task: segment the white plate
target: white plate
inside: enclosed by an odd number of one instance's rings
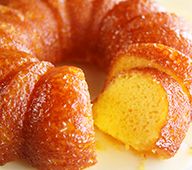
[[[102,133],[96,130],[96,137],[97,141],[96,143],[97,147],[98,163],[92,167],[86,170],[192,170],[192,148],[190,151],[190,147],[192,147],[192,127],[189,131],[188,135],[182,145],[179,151],[174,158],[167,160],[145,159],[141,157],[130,151],[126,151],[123,145],[116,142],[109,137]],[[103,73],[97,71],[97,69],[91,66],[84,66],[80,65],[83,69],[85,71],[89,86],[92,97],[93,99],[97,95],[101,88],[103,83],[104,77],[105,77]],[[181,15],[187,18],[192,21],[192,12],[190,11],[192,7],[192,0],[157,0],[167,7],[170,11],[177,12],[177,14]],[[18,162],[12,162],[14,163],[9,163],[2,167],[0,167],[0,170],[35,170],[24,163]]]

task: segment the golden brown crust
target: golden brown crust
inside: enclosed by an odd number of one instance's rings
[[[63,56],[65,61],[67,60],[84,61],[90,60],[90,58],[86,54],[88,51],[86,37],[85,39],[88,30],[90,15],[91,15],[92,3],[93,0],[86,1],[78,0],[63,1],[57,0],[43,0],[52,10],[58,22],[58,25],[60,33],[60,39],[62,47]]]
[[[84,168],[95,164],[94,139],[94,132],[92,114],[91,110],[90,97],[87,90],[87,86],[82,71],[79,69],[71,67],[63,67],[59,68],[55,68],[42,77],[36,86],[29,103],[29,109],[26,114],[26,118],[23,129],[24,141],[23,153],[25,158],[34,166],[40,169],[52,170],[61,169],[67,169],[71,170]]]
[[[89,21],[89,25],[88,32],[91,33],[86,35],[86,36],[88,43],[89,41],[89,45],[91,49],[91,50],[95,50],[92,52],[97,53],[96,49],[95,48],[99,34],[99,28],[101,27],[102,23],[102,21],[108,12],[118,5],[121,1],[122,2],[126,0],[112,0],[114,1],[108,0],[93,0],[92,7],[92,9]]]
[[[13,0],[11,1],[7,0],[3,0],[3,2],[0,1],[0,5],[2,3],[7,6],[20,12],[26,20],[30,23],[30,29],[32,30],[33,34],[37,34],[35,41],[39,43],[34,45],[39,46],[37,50],[36,52],[35,50],[36,57],[37,57],[41,60],[46,60],[52,62],[56,62],[61,61],[61,52],[59,38],[58,32],[57,23],[52,12],[45,4],[38,0],[33,0],[29,1],[23,0]],[[32,40],[33,36],[32,38],[30,34],[30,37]]]
[[[124,45],[124,49],[121,49],[121,50],[114,59],[111,65],[109,73],[112,73],[113,68],[116,66],[116,62],[120,60],[119,56],[124,57],[134,56],[137,57],[147,59],[149,62],[149,66],[150,68],[150,64],[157,63],[164,71],[168,70],[179,80],[180,80],[179,84],[184,84],[185,86],[188,90],[190,95],[192,95],[192,85],[191,87],[192,76],[191,78],[192,72],[191,59],[178,51],[169,47],[159,44],[150,43],[146,44],[147,43],[143,44],[136,44],[128,45],[126,48]]]
[[[101,44],[105,49],[105,55],[108,56],[106,63],[110,61],[117,52],[120,51],[123,46],[128,46],[129,44],[140,43],[158,43],[163,44],[176,49],[181,52],[188,56],[192,55],[191,51],[192,47],[192,39],[191,35],[189,31],[190,27],[183,19],[173,14],[161,12],[158,13],[144,14],[131,20],[121,19],[117,19],[111,29],[106,31],[106,27],[101,33]]]
[[[46,39],[41,38],[40,34],[37,27],[38,26],[34,27],[35,22],[35,20],[33,24],[32,19],[30,21],[21,10],[14,9],[7,6],[4,6],[0,5],[0,25],[1,41],[0,41],[2,50],[3,49],[12,50],[18,51],[25,52],[34,56],[40,59],[45,59],[44,55],[47,56],[47,59],[54,61],[53,56],[49,58],[48,58],[47,53],[52,55],[51,47],[49,50],[51,51],[47,52],[45,48],[49,46],[43,42],[46,41]],[[51,39],[48,35],[47,37],[47,42],[48,44],[50,40],[50,45],[52,45],[55,49],[55,51],[57,51],[56,46],[55,48],[51,40],[55,41],[54,40],[53,36]],[[48,31],[46,34],[51,36],[51,35]]]
[[[98,36],[100,24],[106,13],[115,6],[115,5],[124,0],[91,0],[87,1],[77,0],[64,1],[54,0],[43,0],[52,10],[55,15],[56,20],[57,18],[59,28],[63,54],[64,54],[64,60],[69,60],[92,63],[95,62],[95,56],[98,56],[97,51],[94,47],[96,44],[96,40]]]
[[[30,27],[25,21],[24,16],[19,11],[12,9],[8,8],[8,7],[0,5],[0,32],[2,36],[0,38],[1,41],[0,42],[1,49],[5,49],[9,50],[20,51],[25,52],[29,54],[34,54],[34,50],[33,45],[36,43],[29,38],[29,37],[32,33],[29,27]]]
[[[34,57],[33,57],[28,54],[21,52],[17,51],[13,51],[0,49],[0,82],[2,82],[6,77],[7,76],[11,73],[15,73],[17,69],[21,67],[25,64],[34,62],[38,62],[38,59]]]
[[[190,119],[191,109],[191,105],[188,97],[183,91],[178,82],[165,73],[157,71],[158,70],[150,68],[147,68],[143,69],[134,69],[141,71],[150,73],[154,78],[157,81],[162,85],[167,93],[168,102],[169,104],[168,108],[169,110],[167,120],[165,123],[164,127],[162,127],[161,133],[158,140],[156,141],[155,146],[151,148],[151,152],[156,155],[161,157],[168,158],[174,156],[180,147],[181,144],[187,132],[191,121]]]
[[[55,62],[61,59],[60,52],[63,50],[59,47],[62,45],[63,49],[70,50],[78,49],[84,39],[85,29],[88,25],[88,12],[87,7],[88,1],[78,1],[76,0],[65,3],[60,1],[42,2],[38,0],[33,0],[29,2],[24,0],[13,1],[5,0],[0,3],[6,6],[0,6],[0,35],[1,33],[0,64],[1,68],[0,72],[1,76],[0,87],[0,103],[1,107],[0,114],[2,120],[0,123],[0,129],[1,133],[0,140],[1,145],[0,150],[0,164],[4,164],[10,161],[18,159],[24,159],[29,161],[32,165],[42,169],[81,169],[95,164],[95,150],[94,143],[95,138],[91,108],[90,100],[86,83],[82,72],[78,69],[71,67],[67,67],[54,69],[46,74],[46,76],[42,77],[47,71],[53,68],[52,64],[38,61],[44,59]],[[48,135],[55,139],[46,144],[42,148],[36,143],[46,140],[47,131],[36,134],[36,129],[32,129],[31,126],[48,128],[47,122],[38,124],[34,124],[34,108],[28,109],[29,99],[37,103],[31,103],[38,107],[44,101],[36,101],[41,95],[40,89],[47,85],[49,82],[54,92],[46,91],[44,95],[52,96],[49,102],[54,104],[54,108],[50,107],[50,120],[51,124],[58,123],[59,127],[50,126]],[[63,32],[66,26],[62,19],[63,15],[66,11],[70,17],[70,25],[74,29],[66,31],[73,34],[66,46],[62,42],[67,42],[67,38],[62,40],[69,35]],[[47,105],[38,112],[39,116],[47,116]],[[76,5],[86,9],[84,15],[79,19],[80,8]],[[30,95],[34,89],[34,85],[38,91],[33,92],[38,96]],[[77,43],[70,44],[70,41],[77,38]],[[35,131],[36,136],[27,133],[27,132]],[[23,129],[23,121],[25,120],[25,125],[28,129]],[[29,114],[30,110],[32,115],[25,117],[26,112]],[[42,111],[45,111],[44,115],[40,115]],[[60,112],[59,116],[54,114]],[[67,11],[61,8],[66,7]],[[48,145],[53,147],[46,148]],[[45,150],[49,152],[44,154]],[[57,89],[61,89],[62,93]],[[65,102],[67,107],[63,105]],[[41,83],[36,83],[40,80]],[[28,123],[31,124],[28,128]],[[29,135],[32,138],[28,139]],[[31,55],[38,58],[31,57]],[[57,133],[59,137],[57,140]]]
[[[51,9],[56,21],[57,21],[57,27],[59,31],[59,37],[62,50],[62,51],[64,54],[63,56],[67,58],[69,49],[73,48],[72,47],[71,34],[70,15],[69,17],[68,12],[66,9],[64,1],[56,0],[42,0],[49,8],[50,9]]]
[[[53,67],[50,63],[44,62],[33,62],[35,63],[28,64],[21,69],[17,70],[18,72],[10,75],[6,77],[9,81],[3,85],[1,83],[0,94],[0,120],[1,118],[0,125],[0,145],[1,143],[0,152],[0,163],[1,165],[13,160],[18,159],[18,155],[20,151],[22,135],[22,129],[25,112],[27,111],[27,106],[30,95],[33,90],[35,85],[41,76],[48,70]]]
[[[164,9],[158,4],[153,1],[147,0],[133,0],[132,2],[128,1],[122,2],[114,7],[111,11],[108,12],[103,20],[100,29],[100,33],[98,37],[99,39],[98,45],[99,43],[99,49],[101,54],[105,55],[106,58],[104,63],[102,59],[101,65],[104,65],[104,67],[108,64],[112,57],[110,53],[116,53],[118,48],[121,47],[122,43],[127,40],[122,38],[124,38],[125,37],[121,37],[121,33],[126,34],[130,32],[124,29],[129,29],[128,24],[130,22],[135,18],[144,15],[160,11],[164,11]]]
[[[75,68],[67,67],[54,69],[47,73],[47,70],[53,67],[50,63],[40,62],[28,55],[33,55],[41,60],[44,59],[51,61],[66,60],[94,61],[93,57],[89,56],[91,49],[95,52],[99,49],[102,54],[106,55],[106,59],[97,58],[99,64],[106,67],[113,57],[122,54],[134,55],[139,57],[143,57],[152,62],[158,63],[162,67],[172,72],[178,78],[178,82],[185,85],[191,96],[192,92],[191,80],[192,74],[190,57],[187,57],[182,54],[191,55],[191,39],[185,36],[188,28],[181,19],[171,14],[159,13],[153,13],[161,11],[161,7],[152,1],[142,0],[137,0],[121,2],[122,0],[70,0],[66,1],[56,0],[0,0],[0,51],[0,74],[1,78],[0,85],[0,103],[1,107],[0,114],[2,118],[0,132],[0,143],[6,144],[0,149],[0,163],[3,164],[11,160],[18,158],[18,153],[21,158],[26,159],[33,165],[41,169],[79,169],[87,167],[95,163],[93,119],[92,121],[90,101],[84,77],[81,71]],[[173,155],[178,148],[185,134],[188,124],[188,115],[176,114],[174,109],[178,109],[181,112],[188,108],[188,100],[176,82],[171,79],[166,82],[166,77],[163,73],[155,76],[163,84],[170,97],[170,103],[175,103],[170,105],[170,119],[174,119],[174,124],[169,124],[163,128],[161,137],[153,150],[160,154],[164,154],[164,149],[167,149],[166,154]],[[29,98],[30,98],[29,109],[26,116],[25,125],[23,132],[24,141],[21,141],[21,136],[22,126]],[[157,44],[151,44],[129,45],[133,43],[142,43],[151,42],[161,43],[177,49],[179,52],[168,47]],[[173,128],[177,125],[181,130]],[[98,48],[94,45],[101,44]],[[21,150],[21,142],[24,146]],[[179,135],[173,134],[172,130]],[[174,89],[171,84],[176,86]],[[182,119],[182,123],[178,122]],[[178,97],[179,94],[183,96]]]

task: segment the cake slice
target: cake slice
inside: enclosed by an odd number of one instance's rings
[[[163,158],[167,158],[172,156],[176,153],[180,146],[180,145],[184,138],[190,123],[190,111],[191,109],[188,97],[183,91],[179,84],[172,78],[170,76],[155,69],[149,68],[145,68],[141,69],[131,69],[131,70],[122,72],[115,76],[106,86],[104,90],[94,103],[93,110],[95,122],[96,126],[104,132],[112,136],[125,144],[128,149],[130,147],[139,152],[151,155],[152,154]]]

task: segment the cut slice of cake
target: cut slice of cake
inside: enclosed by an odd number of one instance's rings
[[[144,68],[146,69],[134,69],[120,73],[107,84],[102,94],[97,99],[94,104],[93,108],[95,123],[98,128],[122,142],[128,147],[131,147],[137,151],[156,155],[165,158],[173,156],[178,149],[182,141],[189,126],[190,118],[190,103],[188,98],[178,83],[172,78],[166,74],[154,69]]]

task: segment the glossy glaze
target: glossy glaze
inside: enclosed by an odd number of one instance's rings
[[[87,85],[84,79],[84,75],[82,71],[74,67],[69,67],[56,68],[51,70],[44,76],[41,79],[37,84],[29,102],[29,106],[27,111],[23,129],[24,141],[22,150],[23,152],[23,158],[27,160],[32,165],[41,169],[53,170],[62,169],[68,169],[72,170],[85,168],[95,163],[95,132],[94,132],[90,98]]]
[[[149,62],[148,67],[153,67],[153,63],[155,63],[159,65],[162,70],[165,70],[165,72],[169,70],[172,75],[173,76],[182,84],[188,89],[188,92],[191,96],[192,92],[191,86],[192,76],[191,78],[192,73],[191,58],[187,56],[174,49],[167,46],[161,45],[163,44],[146,43],[142,44],[135,44],[127,46],[122,47],[122,48],[112,62],[109,73],[110,75],[110,72],[113,72],[113,69],[116,65],[122,56],[122,58],[131,56],[135,56],[135,57],[147,59]]]
[[[130,20],[125,18],[121,19],[119,16],[116,20],[111,20],[113,26],[108,29],[108,22],[106,27],[105,24],[101,32],[101,46],[103,46],[105,50],[104,51],[105,55],[108,56],[106,62],[110,61],[113,56],[125,46],[137,43],[157,43],[165,45],[176,49],[187,56],[192,56],[191,50],[192,48],[192,38],[190,32],[190,26],[183,19],[179,17],[174,14],[170,14],[163,12],[155,12],[157,13],[147,14],[143,13],[143,14]]]
[[[162,11],[161,7],[151,1],[141,0],[127,1],[129,0],[58,0],[34,0],[30,1],[24,0],[0,0],[0,51],[1,61],[0,67],[2,77],[0,87],[0,99],[2,123],[1,128],[2,133],[0,149],[2,149],[0,160],[2,164],[15,159],[25,159],[34,166],[40,169],[82,169],[95,163],[94,139],[93,122],[91,115],[90,102],[88,91],[82,72],[78,69],[71,67],[53,68],[52,64],[38,61],[43,59],[54,62],[61,61],[72,60],[84,62],[95,62],[108,68],[108,63],[110,63],[114,55],[124,54],[130,52],[143,56],[149,59],[154,60],[167,69],[175,70],[175,74],[189,90],[191,95],[191,68],[189,62],[189,58],[180,53],[190,54],[190,42],[187,44],[188,39],[184,35],[185,30],[180,21],[176,23],[177,17],[162,13],[154,14],[154,12]],[[171,32],[170,39],[165,39],[165,43],[169,41],[172,45],[172,38],[176,43],[176,47],[180,52],[157,45],[144,45],[137,50],[135,46],[132,51],[127,45],[129,44],[125,38],[131,30],[122,28],[122,25],[128,26],[132,29],[141,28],[145,28],[147,33],[153,25],[157,25],[158,22],[165,24],[166,28],[172,31],[165,31],[166,35]],[[140,34],[140,31],[130,35],[130,41],[138,42],[140,39],[133,36],[138,35],[145,39],[145,34]],[[67,130],[62,132],[61,124],[67,126]],[[184,136],[185,128],[177,135]],[[158,145],[165,148],[164,146],[165,140]],[[113,46],[115,47],[112,52],[107,50]],[[158,59],[151,56],[153,55],[162,56]],[[184,98],[184,96],[178,99],[175,98],[178,102]],[[159,28],[155,28],[154,33],[158,32]],[[146,38],[147,41],[153,38],[150,36]],[[123,37],[117,35],[122,31]],[[123,47],[115,50],[117,45]],[[170,129],[164,131],[168,134]],[[179,33],[174,29],[179,28]],[[182,141],[182,136],[177,144]],[[156,19],[160,14],[160,20]],[[177,109],[178,105],[172,107]],[[145,49],[149,47],[150,51]],[[22,126],[24,120],[24,129]],[[37,57],[37,59],[29,56]]]
[[[169,104],[168,108],[169,110],[167,118],[167,123],[166,121],[164,127],[162,127],[161,132],[159,136],[159,138],[156,142],[154,147],[151,148],[150,152],[157,155],[157,156],[164,157],[171,157],[175,155],[175,154],[178,150],[187,132],[190,125],[191,107],[190,101],[188,97],[183,91],[178,82],[176,81],[168,75],[164,73],[160,72],[155,69],[147,68],[143,69],[137,69],[144,72],[150,72],[150,73],[154,78],[154,80],[159,82],[164,88],[167,93],[168,102]]]
[[[48,71],[53,66],[49,63],[43,62],[36,62],[32,63],[29,63],[18,70],[14,73],[8,76],[4,81],[8,80],[7,83],[1,84],[0,91],[0,109],[1,107],[0,114],[1,119],[0,126],[0,164],[5,164],[6,162],[18,159],[18,156],[20,153],[22,137],[22,133],[23,123],[29,99],[34,88],[34,87],[42,75]]]
[[[117,5],[111,10],[107,13],[102,22],[100,29],[98,40],[98,46],[99,44],[98,50],[100,51],[101,55],[105,55],[105,60],[99,63],[105,67],[111,60],[112,56],[112,54],[114,54],[117,52],[124,42],[127,44],[127,37],[124,36],[127,34],[131,34],[130,29],[128,24],[133,20],[138,17],[141,17],[142,15],[151,14],[155,12],[161,11],[165,10],[158,4],[153,1],[149,0],[133,0],[132,2],[128,1],[122,2]]]

